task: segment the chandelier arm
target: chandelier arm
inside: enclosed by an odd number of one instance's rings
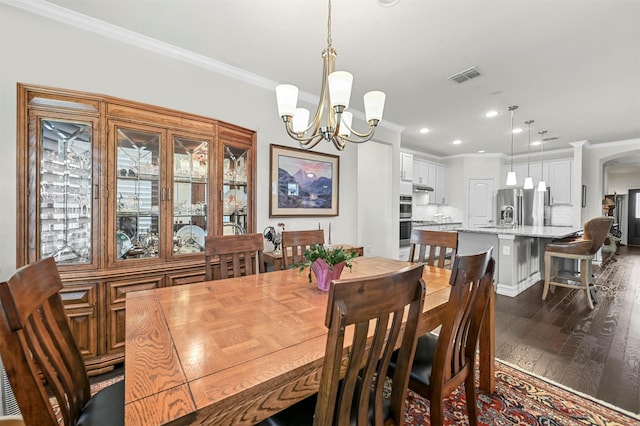
[[[342,137],[335,136],[337,137],[332,137],[331,140],[336,148],[341,151],[345,149],[346,147],[346,143],[344,142]]]
[[[369,130],[365,133],[358,132],[356,131],[351,127],[347,125],[343,122],[341,124],[345,126],[350,132],[360,138],[368,138],[365,140],[369,140],[372,137],[378,122],[377,120],[371,120],[371,122],[369,122]],[[346,137],[342,137],[353,142],[358,142],[355,140],[351,140],[350,137]]]
[[[316,135],[316,136],[312,138],[307,141],[300,141],[300,144],[301,148],[306,150],[314,148],[318,143],[324,139],[321,135]]]
[[[315,134],[310,135],[312,136],[307,137],[305,136],[307,132],[310,129],[306,129],[303,133],[298,133],[293,130],[291,118],[287,119],[289,120],[285,119],[285,128],[289,136],[294,139],[301,143],[305,142],[306,143],[314,138]]]

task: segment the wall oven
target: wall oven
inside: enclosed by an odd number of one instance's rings
[[[410,243],[410,239],[412,228],[412,223],[411,219],[400,219],[399,225],[400,233],[400,246],[408,246]]]
[[[401,220],[404,219],[409,219],[409,221],[412,217],[412,196],[408,195],[401,195],[400,198],[400,214],[399,216]]]
[[[412,195],[401,195],[400,198],[399,226],[400,242],[400,246],[406,246],[410,244],[410,239],[412,227]]]

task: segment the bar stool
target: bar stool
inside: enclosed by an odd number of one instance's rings
[[[613,223],[613,217],[595,217],[584,224],[584,233],[582,237],[564,239],[548,243],[545,252],[545,280],[542,300],[546,299],[550,286],[554,286],[584,290],[590,308],[594,309],[595,295],[595,281],[592,274],[592,261],[595,254],[599,250],[608,234]],[[569,275],[561,273],[559,265],[562,258],[576,260],[580,262],[578,274]],[[554,287],[550,290],[554,292]],[[557,281],[564,280],[564,282]]]

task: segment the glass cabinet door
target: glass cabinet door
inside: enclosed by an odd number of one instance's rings
[[[243,234],[247,232],[248,226],[247,216],[248,212],[248,149],[225,144],[223,148],[224,153],[223,162],[223,234]]]
[[[53,257],[58,264],[89,264],[93,262],[92,238],[93,228],[92,216],[93,204],[92,156],[93,152],[93,126],[91,122],[77,122],[46,118],[39,118],[40,162],[39,174],[40,194],[39,209],[40,237],[39,258]]]
[[[211,141],[202,139],[173,135],[173,192],[172,196],[173,228],[173,254],[197,253],[204,252],[205,238],[209,231],[208,214],[209,204],[209,153]]]
[[[160,173],[162,132],[151,129],[135,129],[115,126],[116,144],[116,162],[115,166],[116,184],[115,200],[116,204],[115,237],[115,260],[142,258],[156,258],[161,256],[160,205],[162,188]]]

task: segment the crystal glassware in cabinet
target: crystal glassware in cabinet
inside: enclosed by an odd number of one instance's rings
[[[41,118],[39,122],[40,134],[40,200],[39,204],[40,232],[40,258],[53,256],[58,264],[86,264],[92,262],[92,137],[93,131],[92,124],[45,118]]]
[[[162,136],[160,132],[122,127],[116,127],[117,142],[116,157],[116,187],[115,256],[117,260],[137,258],[156,258],[160,256],[160,196],[161,189],[160,166],[160,143]]]
[[[233,229],[235,233],[241,233],[246,232],[247,228],[248,196],[248,180],[247,176],[248,158],[248,152],[247,148],[224,144],[223,173],[223,225],[231,224],[235,227],[228,227],[223,229]]]
[[[209,183],[209,153],[211,142],[201,138],[173,135],[173,192],[172,196],[173,214],[173,254],[204,253],[205,237],[209,231],[208,227]]]

